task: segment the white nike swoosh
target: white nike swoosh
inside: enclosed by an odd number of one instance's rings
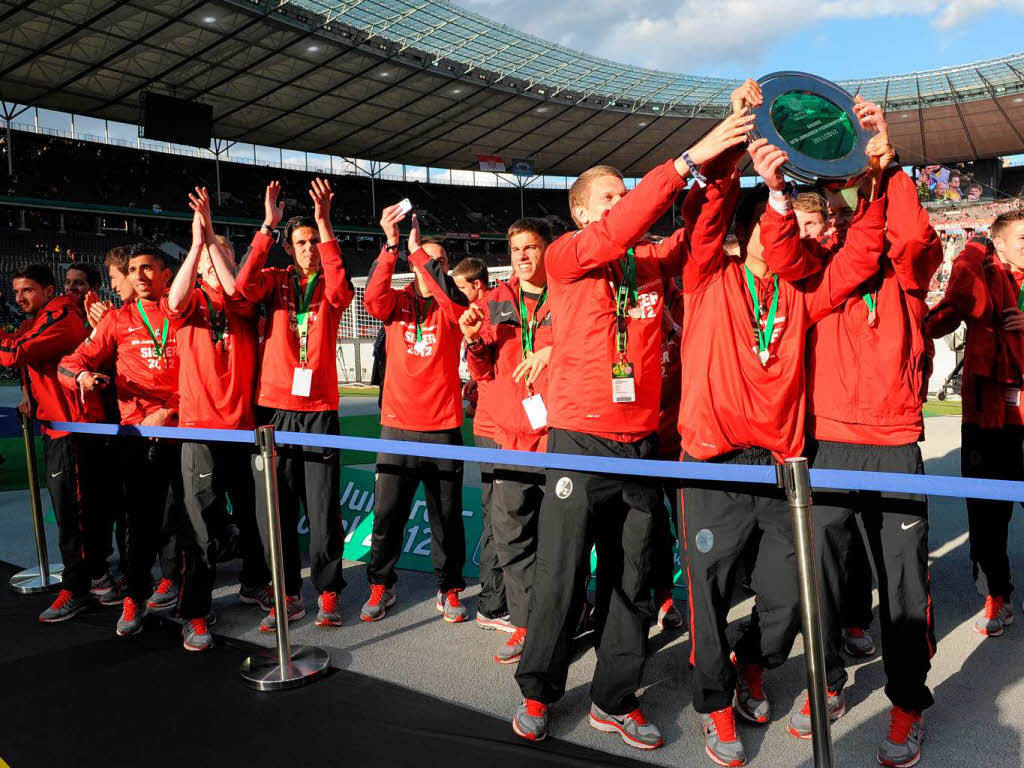
[[[64,473],[63,472],[63,471],[60,472],[51,474],[51,478],[55,478]]]
[[[210,472],[212,473],[205,473],[207,474],[200,473],[199,475],[200,479],[204,479],[211,476],[214,473]]]
[[[909,524],[903,523],[901,524],[901,528],[904,530],[908,530],[916,525],[922,521],[919,519],[908,525]]]
[[[511,317],[513,313],[510,311],[506,311],[508,312],[504,312],[500,313],[500,317]]]
[[[145,326],[140,326],[138,327],[129,327],[127,330],[128,334],[142,329]]]

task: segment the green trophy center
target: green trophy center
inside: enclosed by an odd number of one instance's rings
[[[857,143],[857,135],[846,112],[830,101],[818,95],[802,91],[790,91],[779,96],[771,106],[771,119],[780,137],[794,150],[809,157],[820,160],[838,160],[848,155]]]

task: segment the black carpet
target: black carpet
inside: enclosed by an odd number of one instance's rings
[[[512,734],[509,722],[386,682],[338,669],[316,683],[289,692],[261,693],[245,688],[238,674],[240,663],[256,646],[218,636],[214,650],[191,654],[182,649],[180,631],[175,623],[150,617],[141,635],[128,639],[115,637],[116,610],[98,608],[59,625],[41,625],[36,618],[53,595],[19,596],[6,587],[10,576],[19,569],[0,562],[0,758],[12,768],[42,768],[104,766],[132,768],[231,766],[375,766],[426,766],[503,768],[514,766],[631,766],[649,768],[649,764],[626,760],[551,738],[540,744],[527,743]],[[438,657],[439,675],[448,661]]]

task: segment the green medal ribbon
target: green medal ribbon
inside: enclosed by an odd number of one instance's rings
[[[746,284],[752,300],[754,315],[754,323],[758,346],[758,350],[763,366],[767,361],[767,355],[774,328],[778,305],[779,291],[779,280],[778,275],[773,275],[773,294],[764,330],[762,332],[760,320],[762,311],[753,273],[745,266]]]
[[[1017,303],[1018,310],[1024,311],[1024,282],[1023,282],[1018,296]]]
[[[617,320],[616,335],[616,349],[621,361],[624,360],[627,347],[627,311],[629,306],[635,306],[638,302],[637,275],[634,254],[634,249],[630,248],[620,262],[622,270],[622,279],[617,290],[616,313]]]
[[[162,339],[158,341],[156,334],[144,308],[140,298],[137,302],[137,307],[144,323],[153,341],[155,353],[158,359],[163,357],[164,351],[169,329],[169,321],[165,316],[162,329]]]
[[[226,334],[227,322],[227,314],[225,309],[218,313],[214,308],[211,299],[204,289],[200,286],[200,290],[205,300],[210,318],[211,332],[215,345],[223,341]]]
[[[547,296],[547,287],[545,286],[540,295],[534,307],[533,317],[529,318],[527,309],[522,289],[520,287],[519,305],[520,303],[520,320],[522,331],[522,340],[523,359],[525,360],[528,354],[534,351],[534,338],[537,325],[537,315],[545,301]]]
[[[300,349],[300,363],[303,368],[306,367],[308,338],[309,310],[319,276],[319,272],[313,275],[307,283],[305,293],[302,293],[297,273],[293,271],[292,276],[295,306],[296,323]]]
[[[432,297],[427,297],[423,305],[422,321],[421,321],[419,307],[419,298],[414,298],[416,311],[415,316],[416,343],[422,342],[422,334],[421,323],[426,321],[428,315],[430,310],[430,306],[432,301]]]
[[[870,293],[865,293],[862,298],[867,305],[869,311],[872,312],[876,311],[877,303],[877,298]],[[1020,303],[1021,299],[1018,299],[1018,303]]]

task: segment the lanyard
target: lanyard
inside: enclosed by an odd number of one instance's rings
[[[1024,282],[1022,282],[1022,286],[1018,295],[1017,304],[1018,310],[1024,311]],[[1011,279],[1011,285],[1012,283],[1012,277]]]
[[[636,266],[634,256],[634,249],[630,248],[620,262],[622,270],[622,279],[616,292],[616,350],[621,360],[625,360],[625,355],[627,347],[627,311],[629,306],[636,306],[638,299]]]
[[[137,307],[144,323],[153,341],[155,353],[158,359],[163,357],[166,342],[169,328],[169,321],[165,316],[162,329],[162,339],[158,341],[152,325],[143,306],[141,298],[137,302]]]
[[[293,271],[292,276],[295,303],[296,323],[300,349],[299,351],[300,363],[303,368],[306,366],[308,337],[309,309],[319,276],[319,272],[313,275],[307,283],[304,295],[302,294],[297,273]]]
[[[519,305],[520,303],[520,320],[522,331],[522,340],[523,359],[525,360],[528,354],[534,352],[534,338],[537,325],[537,316],[547,297],[547,287],[545,286],[535,304],[532,318],[528,318],[528,313],[522,289],[520,287]]]
[[[779,290],[779,280],[778,275],[773,275],[773,294],[764,330],[762,332],[760,320],[762,309],[754,277],[751,271],[745,265],[746,283],[752,300],[754,315],[754,325],[757,338],[759,355],[764,365],[767,360],[767,353],[773,333],[778,304]]]
[[[214,308],[211,299],[204,289],[201,287],[199,288],[204,298],[207,306],[210,319],[211,329],[211,335],[215,345],[223,341],[226,334],[227,320],[226,308],[218,313]]]
[[[432,297],[427,297],[423,305],[422,321],[421,320],[420,315],[419,298],[414,296],[415,308],[415,320],[416,342],[419,343],[422,341],[422,333],[421,322],[426,322],[427,317],[429,313],[432,300]]]
[[[876,296],[871,293],[866,293],[862,297],[866,304],[870,312],[875,312],[877,305],[877,300]],[[1021,298],[1018,299],[1018,304],[1020,304]]]

